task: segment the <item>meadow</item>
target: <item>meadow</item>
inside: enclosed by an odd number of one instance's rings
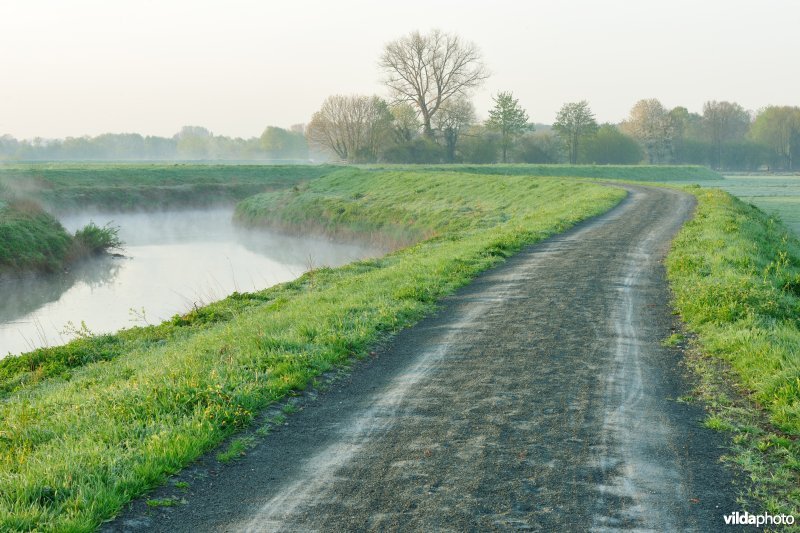
[[[287,187],[322,176],[336,168],[330,166],[266,165],[131,163],[52,163],[48,164],[0,164],[0,197],[12,195],[37,201],[53,212],[96,208],[106,210],[153,210],[183,206],[194,207],[235,202],[248,196],[269,190]]]
[[[752,175],[740,174],[709,177],[698,174],[691,178],[692,183],[706,188],[723,190],[737,197],[746,203],[754,205],[767,214],[775,216],[796,234],[800,236],[800,175]],[[680,185],[686,185],[686,179],[675,179],[669,176],[660,176],[657,181],[665,184]],[[634,178],[629,178],[638,181],[644,181]]]

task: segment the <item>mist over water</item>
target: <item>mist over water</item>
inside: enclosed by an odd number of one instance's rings
[[[70,233],[92,221],[99,225],[110,223],[120,228],[120,237],[126,244],[122,257],[103,256],[82,262],[68,272],[19,280],[0,280],[0,357],[29,351],[38,347],[62,344],[72,339],[83,321],[91,333],[105,333],[136,325],[156,324],[174,315],[225,297],[234,291],[249,292],[294,279],[310,268],[341,265],[362,258],[383,255],[382,250],[356,244],[341,244],[314,237],[292,237],[261,229],[253,230],[235,227],[231,221],[232,209],[216,209],[154,213],[83,213],[60,217],[62,223]]]

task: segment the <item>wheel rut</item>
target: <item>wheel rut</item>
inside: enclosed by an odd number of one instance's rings
[[[140,501],[102,529],[109,531],[352,531],[356,530],[713,531],[723,528],[723,515],[737,509],[732,478],[719,462],[722,438],[702,426],[702,407],[677,400],[691,390],[677,351],[661,345],[675,324],[662,263],[674,235],[693,210],[693,197],[673,190],[628,186],[629,197],[608,213],[525,250],[444,301],[439,312],[398,335],[373,358],[290,417],[289,424],[265,438],[239,462],[192,481],[182,506],[151,510]]]

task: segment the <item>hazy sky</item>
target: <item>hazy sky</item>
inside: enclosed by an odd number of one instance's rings
[[[336,93],[385,93],[376,62],[384,44],[413,30],[443,29],[478,44],[493,75],[473,99],[483,117],[495,92],[512,91],[535,122],[550,123],[563,102],[587,99],[600,121],[620,121],[639,98],[658,98],[668,107],[682,105],[699,112],[705,100],[733,100],[752,110],[771,104],[800,105],[800,71],[798,67],[800,4],[797,0],[602,0],[542,1],[407,0],[392,2],[349,0],[220,1],[136,0],[0,0],[0,132],[22,138],[94,135],[105,132],[133,132],[169,136],[186,124],[206,126],[216,134],[247,137],[259,135],[265,126],[307,122],[326,96]]]

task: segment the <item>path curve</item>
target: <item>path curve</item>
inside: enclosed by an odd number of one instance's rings
[[[738,509],[730,476],[720,464],[721,437],[701,427],[702,408],[677,400],[690,391],[677,351],[660,345],[676,322],[669,309],[663,261],[672,238],[693,210],[694,197],[674,190],[627,186],[630,195],[614,210],[518,254],[444,301],[440,312],[398,335],[379,355],[290,417],[289,424],[266,438],[240,462],[191,481],[184,505],[153,510],[139,504],[103,529],[110,531],[346,531],[369,530],[460,531],[476,530],[607,531],[711,531],[723,529],[723,515]]]

